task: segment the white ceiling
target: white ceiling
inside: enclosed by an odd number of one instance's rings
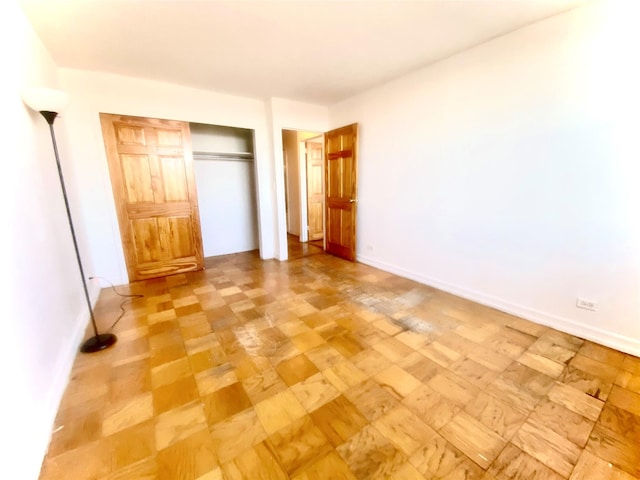
[[[371,87],[528,24],[573,8],[587,0],[519,0],[327,1],[238,1],[78,0],[21,0],[24,11],[59,66],[123,74],[259,98],[275,96],[328,105]]]

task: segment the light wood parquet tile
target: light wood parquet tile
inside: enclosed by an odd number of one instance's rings
[[[154,414],[160,414],[200,398],[196,382],[194,376],[188,376],[174,382],[155,389],[152,392],[153,398]]]
[[[136,463],[154,454],[156,450],[154,420],[149,420],[128,428],[108,437],[108,442],[113,470],[119,470]]]
[[[332,445],[335,447],[343,443],[367,425],[368,421],[348,399],[341,395],[340,396],[322,406],[311,413],[311,417],[316,425],[324,434]]]
[[[527,416],[516,409],[484,392],[465,406],[465,411],[474,418],[504,439],[509,440],[520,427],[525,420]]]
[[[636,393],[626,389],[614,386],[611,392],[610,399],[611,404],[626,410],[640,417],[640,393]]]
[[[478,396],[481,390],[457,375],[449,371],[445,371],[437,375],[427,382],[426,385],[440,394],[449,401],[455,405],[461,408]]]
[[[390,337],[373,345],[373,349],[381,353],[392,362],[396,362],[410,354],[415,350],[413,349],[394,337]]]
[[[592,432],[586,446],[587,451],[601,458],[606,458],[610,463],[633,476],[640,477],[640,452],[638,452],[637,442],[630,442],[628,438],[621,434],[610,429],[597,422]]]
[[[217,469],[218,463],[213,446],[213,442],[211,436],[206,428],[205,428],[159,451],[157,455],[158,479],[166,479],[189,478],[198,479],[215,469]]]
[[[217,458],[221,463],[225,463],[231,460],[241,453],[253,447],[266,439],[267,435],[254,409],[247,409],[210,427],[210,431],[213,441],[213,445]]]
[[[563,436],[581,448],[583,448],[594,425],[594,422],[572,411],[560,404],[544,399],[531,414],[529,418],[533,420],[536,424],[543,425],[555,432]]]
[[[156,447],[160,450],[169,446],[176,442],[188,437],[192,434],[201,430],[208,428],[202,405],[200,402],[193,402],[159,415],[156,421],[155,427]]]
[[[251,401],[247,395],[241,383],[236,383],[218,390],[202,398],[204,410],[208,425],[212,426],[218,422],[224,420],[233,415],[243,410],[252,406]]]
[[[229,363],[225,363],[216,367],[202,371],[195,375],[195,379],[201,396],[207,395],[227,386],[231,385],[239,381],[234,369],[233,365]]]
[[[206,270],[136,283],[126,288],[145,297],[133,300],[115,330],[119,340],[113,348],[93,355],[78,355],[57,416],[48,452],[42,466],[41,480],[125,480],[384,479],[527,479],[640,479],[640,359],[468,301],[370,267],[324,255],[318,248],[294,244],[290,262],[261,261],[255,251],[206,259]],[[120,297],[105,289],[95,310],[103,329],[119,313]]]
[[[449,366],[450,370],[472,384],[482,389],[486,388],[498,375],[498,373],[482,365],[467,357],[466,357]]]
[[[276,369],[269,369],[256,374],[242,381],[246,393],[254,404],[258,403],[263,400],[267,399],[279,392],[286,390],[287,386],[275,370]]]
[[[436,433],[407,408],[403,406],[397,406],[376,420],[373,424],[379,432],[380,432],[399,450],[408,458],[422,445],[430,440]]]
[[[322,373],[318,373],[292,386],[291,390],[307,412],[312,412],[340,395],[340,392],[324,377]]]
[[[510,366],[514,362],[511,358],[499,354],[494,351],[493,350],[482,345],[477,345],[466,357],[491,370],[498,372],[502,372]]]
[[[130,400],[122,402],[107,410],[102,425],[102,431],[103,435],[108,436],[133,425],[140,423],[153,417],[153,400],[151,392],[137,396]]]
[[[413,353],[395,363],[400,367],[423,383],[428,381],[439,373],[443,371],[443,368],[439,366],[439,365],[418,352],[413,352]]]
[[[482,478],[484,470],[458,449],[448,442],[441,435],[435,434],[411,456],[410,461],[423,476],[427,479],[435,478],[450,479],[458,478],[468,480],[474,480]]]
[[[512,443],[528,454],[564,477],[569,476],[580,455],[581,449],[569,440],[547,427],[530,418],[523,425],[516,433],[512,439]]]
[[[289,390],[284,390],[254,405],[259,418],[265,430],[268,434],[272,434],[280,429],[305,416],[307,412],[293,393]]]
[[[640,357],[636,357],[629,355],[625,355],[621,367],[622,370],[628,371],[636,375],[640,375]]]
[[[232,480],[246,480],[250,479],[263,480],[286,480],[288,477],[278,462],[265,444],[262,442],[237,456],[232,460],[222,465],[222,470],[225,478]]]
[[[553,379],[524,365],[514,362],[491,383],[489,387],[490,393],[509,405],[525,414],[530,413],[545,395],[553,386]]]
[[[396,365],[392,365],[375,375],[373,378],[377,383],[399,400],[400,400],[412,392],[422,384],[421,382],[401,368]]]
[[[325,378],[340,392],[344,392],[351,387],[366,380],[368,376],[351,362],[348,360],[342,360],[322,372]]]
[[[333,448],[326,437],[309,416],[305,416],[271,435],[265,443],[284,470],[290,476],[294,476],[302,472],[315,462],[331,452]]]
[[[505,440],[494,432],[472,417],[464,412],[460,412],[448,423],[440,429],[440,434],[448,441],[464,453],[482,468],[487,469],[506,444]]]
[[[613,383],[606,382],[596,376],[568,365],[567,370],[558,379],[563,383],[583,392],[594,398],[605,401],[607,398],[613,386]]]
[[[433,429],[438,430],[443,426],[453,419],[460,409],[452,402],[428,386],[422,385],[402,400],[402,404],[408,408],[428,425]]]
[[[592,479],[605,480],[633,480],[636,478],[629,474],[585,450],[581,454],[580,458],[573,471],[570,480],[588,480]]]
[[[461,359],[464,356],[459,352],[437,341],[435,341],[422,348],[419,350],[424,356],[441,366],[446,368],[447,367],[456,361]]]
[[[496,480],[524,479],[531,480],[560,480],[564,478],[517,447],[509,443],[496,459],[488,471],[489,475]]]
[[[508,327],[503,327],[500,331],[484,344],[495,350],[494,351],[498,354],[506,356],[515,360],[523,354],[538,338],[534,336]]]
[[[101,478],[101,480],[154,480],[158,478],[158,471],[156,459],[152,457],[148,457],[148,458],[124,468],[116,470],[106,476]]]
[[[308,359],[306,355],[302,354],[283,361],[276,366],[276,370],[280,376],[289,387],[319,372],[317,367]]]
[[[605,403],[573,387],[557,381],[554,386],[548,391],[548,397],[550,400],[565,406],[568,409],[593,421],[597,419]]]
[[[391,366],[393,362],[379,352],[371,349],[357,354],[348,359],[369,377],[373,376],[385,369]]]
[[[325,480],[330,478],[333,480],[358,480],[351,471],[349,467],[339,455],[334,450],[312,464],[306,469],[292,479],[295,480]]]
[[[80,446],[101,438],[102,434],[102,415],[101,408],[97,408],[88,412],[84,412],[74,415],[70,415],[68,419],[64,419],[64,413],[59,414],[55,424],[56,428],[52,435],[48,451],[49,456],[54,457],[66,451],[72,450]]]
[[[374,420],[388,411],[399,403],[397,399],[374,381],[369,379],[348,389],[344,394],[370,422]]]
[[[615,385],[619,386],[625,389],[635,393],[640,394],[640,375],[635,375],[631,372],[622,369],[618,371],[617,376],[615,380]]]
[[[625,354],[614,349],[597,344],[590,341],[585,341],[579,351],[580,354],[616,368],[620,368],[624,360]]]
[[[543,356],[528,351],[524,353],[518,358],[518,362],[552,378],[557,378],[562,374],[566,367],[563,363],[560,363]]]
[[[606,405],[602,412],[598,421],[598,425],[611,431],[627,440],[628,444],[632,445],[640,443],[640,417],[613,405]]]
[[[112,472],[111,458],[111,454],[106,440],[98,440],[83,445],[72,450],[67,451],[54,457],[45,459],[40,477],[48,478],[72,478],[80,480],[85,480],[104,477]]]
[[[349,466],[351,470],[358,479],[375,478],[385,478],[390,477],[402,467],[407,460],[377,429],[370,425],[362,430],[348,441],[337,448],[337,451]]]

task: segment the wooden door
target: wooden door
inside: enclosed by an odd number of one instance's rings
[[[100,114],[103,134],[129,278],[132,281],[203,269],[203,252],[189,129],[188,123],[184,122],[105,114]]]
[[[322,150],[322,143],[306,142],[306,151],[307,193],[307,204],[308,240],[319,240],[323,238],[324,232],[323,218],[324,216],[324,191],[323,184],[324,162]]]
[[[356,234],[357,178],[357,124],[353,124],[325,133],[325,148],[326,166],[325,181],[326,203],[326,251],[340,257],[353,261],[355,260]]]

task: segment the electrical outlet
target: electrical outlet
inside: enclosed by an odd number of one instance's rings
[[[579,308],[584,309],[592,311],[596,311],[597,309],[597,302],[579,297],[577,298],[576,307]]]

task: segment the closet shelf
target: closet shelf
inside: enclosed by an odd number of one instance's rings
[[[193,156],[194,160],[219,161],[254,162],[254,154],[250,152],[234,152],[230,153],[222,152],[212,152],[194,151]]]

